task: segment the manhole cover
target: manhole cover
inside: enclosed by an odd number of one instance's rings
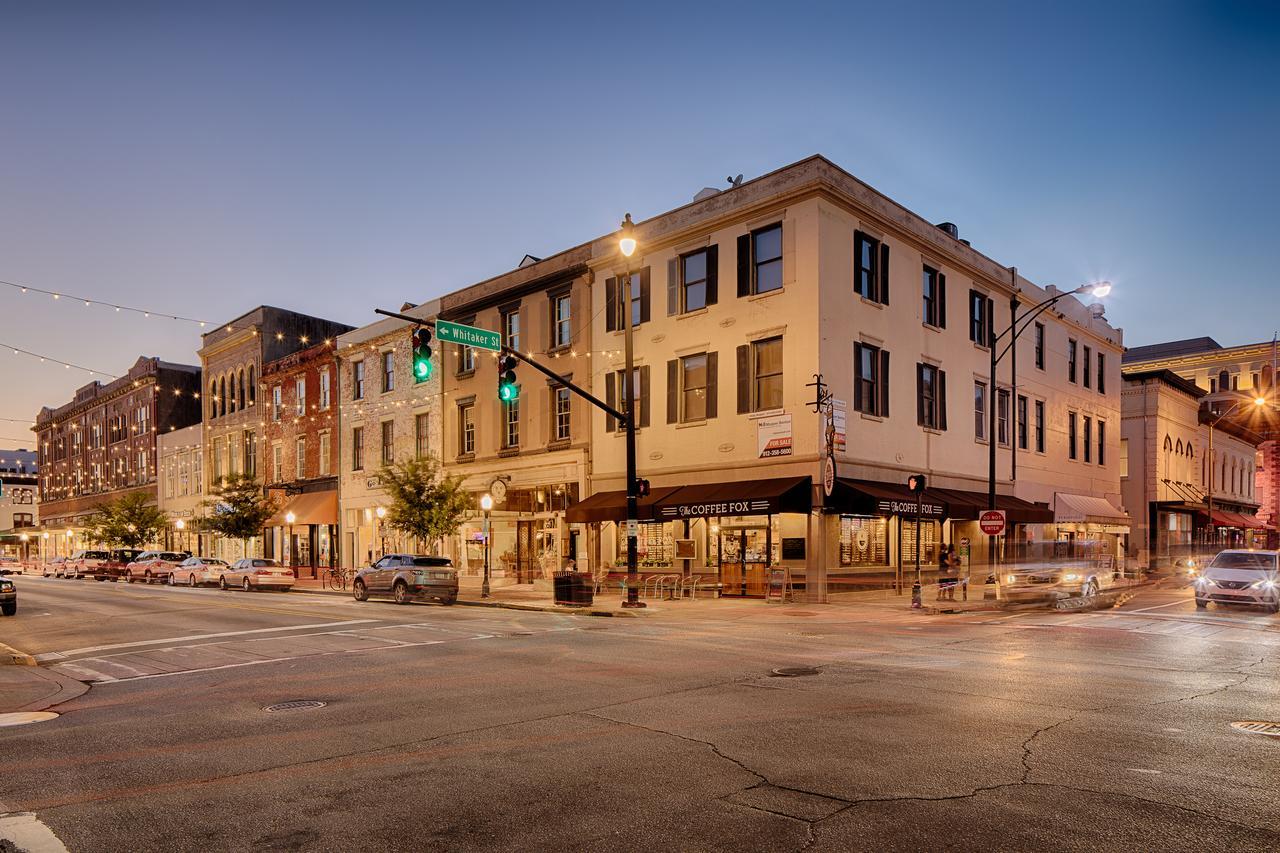
[[[316,709],[327,706],[325,702],[316,700],[293,700],[267,706],[263,709],[268,712],[287,712]]]
[[[780,677],[792,677],[811,676],[820,674],[819,669],[812,667],[784,667],[771,670],[771,676]]]
[[[16,726],[46,721],[56,719],[59,715],[54,712],[15,712],[11,713],[0,713],[0,727]]]
[[[1231,727],[1241,731],[1275,737],[1280,737],[1280,723],[1275,722],[1253,721],[1239,721],[1231,723]]]

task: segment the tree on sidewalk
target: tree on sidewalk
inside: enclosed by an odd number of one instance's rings
[[[221,479],[211,491],[211,497],[203,503],[208,510],[203,525],[204,529],[228,538],[239,539],[247,552],[249,538],[259,535],[267,521],[277,511],[274,503],[267,498],[257,480],[250,475],[234,474]]]
[[[167,523],[166,515],[152,504],[148,503],[149,496],[142,492],[133,492],[121,496],[97,507],[86,521],[86,535],[92,541],[99,542],[108,547],[123,547],[137,549],[158,540]]]
[[[380,480],[389,497],[389,507],[384,523],[393,529],[432,545],[438,552],[440,539],[456,532],[467,512],[473,508],[471,499],[462,488],[463,477],[457,476],[445,476],[438,461],[429,454],[383,467],[379,473]]]

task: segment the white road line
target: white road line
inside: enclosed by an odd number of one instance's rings
[[[79,648],[48,654],[57,654],[67,657],[73,655],[123,648],[128,648],[215,638],[275,632],[279,632],[374,623],[383,620],[371,619],[357,619],[326,623],[318,623],[301,625],[193,635]]]
[[[1188,600],[1180,600],[1164,604],[1148,607],[1130,610],[1123,610],[1117,612],[1126,613],[1140,613],[1158,609],[1192,603]]]

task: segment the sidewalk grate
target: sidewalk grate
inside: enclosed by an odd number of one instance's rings
[[[1258,734],[1274,737],[1280,737],[1280,723],[1259,721],[1237,721],[1230,724],[1232,728],[1249,733]]]
[[[305,710],[310,710],[325,707],[327,703],[316,700],[293,700],[266,706],[263,710],[267,712],[287,712]]]

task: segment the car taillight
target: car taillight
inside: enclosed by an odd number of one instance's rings
[[[268,569],[258,569],[253,573],[256,575],[268,575],[272,574],[272,571]]]

